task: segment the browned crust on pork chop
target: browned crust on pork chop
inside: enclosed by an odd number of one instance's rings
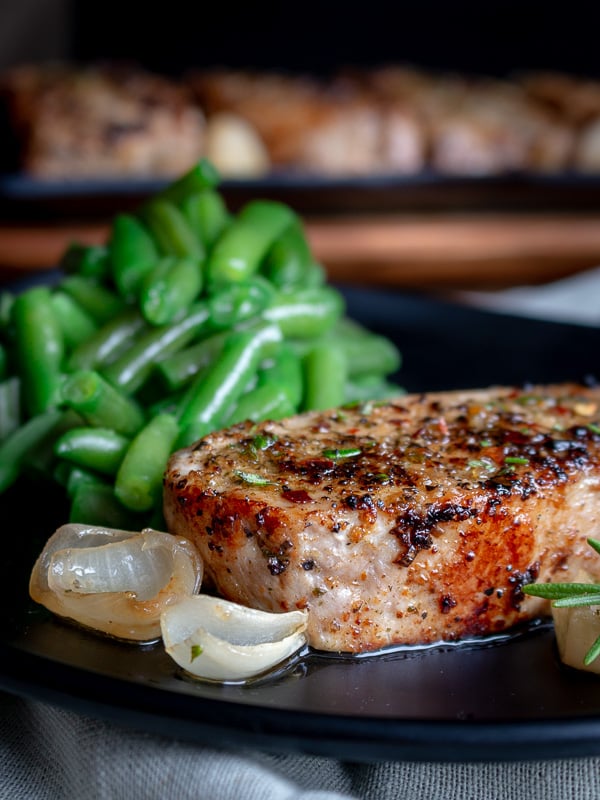
[[[598,534],[600,515],[600,390],[571,384],[524,389],[510,388],[404,396],[387,403],[303,414],[278,422],[246,423],[215,433],[172,455],[165,474],[164,511],[169,530],[193,540],[205,560],[207,574],[223,597],[265,610],[309,609],[309,644],[324,650],[362,652],[393,644],[424,644],[498,632],[549,611],[546,601],[523,595],[522,586],[532,581],[569,580],[583,567],[593,572],[597,558],[585,540]]]

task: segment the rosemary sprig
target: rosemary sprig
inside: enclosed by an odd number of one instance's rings
[[[600,583],[549,583],[545,584],[527,584],[522,587],[522,591],[526,594],[552,600],[552,607],[561,608],[600,605]],[[600,635],[594,642],[586,654],[584,660],[584,665],[587,666],[600,656]],[[588,543],[600,556],[600,541],[588,537]]]
[[[247,472],[240,470],[234,470],[234,474],[244,483],[251,485],[263,486],[272,485],[276,485],[275,483],[264,477],[256,474]]]

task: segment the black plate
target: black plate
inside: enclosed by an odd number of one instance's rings
[[[2,498],[4,536],[0,631],[0,688],[153,732],[225,746],[322,754],[352,760],[404,759],[437,761],[527,759],[600,754],[600,679],[562,666],[557,657],[552,627],[544,622],[500,640],[392,653],[366,658],[337,658],[311,654],[300,657],[280,673],[245,686],[196,683],[183,678],[160,645],[141,648],[110,641],[62,624],[28,600],[27,583],[33,559],[64,513],[55,495],[29,489],[13,490]],[[406,360],[397,377],[409,391],[420,391],[536,381],[591,380],[598,368],[600,329],[514,318],[447,304],[426,297],[351,287],[344,289],[350,314],[398,341]]]
[[[277,172],[261,178],[223,181],[221,189],[232,211],[258,196],[286,202],[302,214],[389,213],[395,212],[508,211],[540,212],[546,210],[567,211],[600,209],[600,175],[565,172],[559,174],[509,173],[491,176],[456,176],[425,171],[412,175],[380,175],[353,177],[334,177],[288,172]],[[159,179],[39,179],[17,173],[0,175],[0,216],[5,219],[95,218],[138,207],[141,202],[165,186],[167,181]]]

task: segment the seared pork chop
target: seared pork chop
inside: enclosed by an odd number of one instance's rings
[[[600,390],[573,385],[558,385],[526,389],[509,388],[402,396],[390,402],[302,414],[279,422],[245,423],[212,434],[171,456],[165,476],[164,510],[169,530],[196,543],[217,591],[230,600],[273,612],[305,607],[309,612],[309,643],[318,650],[364,652],[395,644],[425,644],[499,632],[548,612],[547,601],[523,596],[522,585],[535,581],[569,581],[582,567],[592,574],[598,560],[585,540],[600,535]]]

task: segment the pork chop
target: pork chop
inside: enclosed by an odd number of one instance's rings
[[[585,540],[600,535],[600,390],[569,384],[518,389],[510,387],[398,397],[392,401],[297,415],[278,422],[244,423],[212,434],[171,456],[165,476],[164,511],[169,530],[196,543],[216,590],[227,599],[272,612],[305,607],[309,611],[308,642],[317,649],[358,653],[398,644],[425,644],[495,633],[549,612],[547,601],[523,595],[522,585],[536,581],[568,581],[582,568],[598,578],[597,558]]]

